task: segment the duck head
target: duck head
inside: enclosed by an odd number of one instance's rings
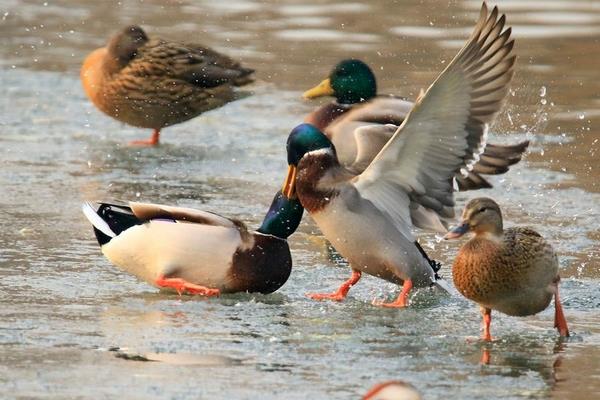
[[[133,25],[125,28],[110,39],[107,47],[108,53],[117,65],[122,68],[130,62],[137,54],[138,49],[145,44],[149,40],[146,34],[142,28],[138,26]]]
[[[375,77],[369,66],[360,60],[352,59],[344,60],[337,64],[331,72],[328,78],[324,80],[318,85],[302,94],[305,99],[310,99],[325,96],[334,96],[339,104],[351,104],[363,102],[375,97],[377,93],[377,89]]]
[[[288,138],[286,147],[288,158],[288,172],[282,188],[282,193],[289,198],[296,198],[295,188],[297,168],[298,164],[305,154],[314,151],[322,149],[331,149],[333,154],[335,154],[334,147],[332,143],[319,129],[312,125],[304,123],[299,125],[292,130]]]
[[[462,214],[462,219],[461,224],[450,230],[445,236],[444,239],[452,239],[460,237],[469,232],[475,233],[475,235],[488,234],[495,236],[501,236],[503,231],[503,225],[502,216],[500,208],[496,202],[489,198],[482,197],[473,199],[467,203]]]
[[[304,210],[297,197],[291,198],[286,196],[279,190],[275,196],[258,232],[265,234],[272,235],[284,239],[291,235],[297,228],[301,220]]]

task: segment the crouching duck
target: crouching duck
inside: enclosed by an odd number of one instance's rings
[[[219,107],[236,98],[233,88],[251,82],[253,70],[241,66],[239,62],[206,47],[196,44],[189,44],[148,37],[140,26],[128,26],[109,40],[107,46],[93,51],[84,61],[80,75],[86,94],[98,109],[115,119],[133,126],[154,129],[152,136],[149,140],[139,140],[131,143],[139,145],[155,145],[159,143],[160,130],[165,127],[186,121],[206,111]]]
[[[364,170],[392,136],[413,107],[413,103],[397,96],[389,95],[377,95],[375,76],[367,64],[359,60],[351,59],[342,61],[335,66],[327,79],[317,86],[305,92],[303,98],[310,99],[327,95],[334,96],[335,100],[318,108],[305,118],[305,122],[313,124],[325,133],[335,146],[340,163],[350,170],[357,174]],[[512,145],[502,145],[487,143],[483,153],[470,171],[462,171],[456,174],[455,179],[459,190],[463,191],[493,187],[482,175],[494,175],[506,173],[512,165],[518,163],[529,144],[529,140]]]
[[[516,227],[504,229],[501,211],[497,203],[490,198],[477,198],[470,201],[463,211],[461,224],[450,231],[444,238],[453,239],[472,232],[475,236],[461,247],[453,266],[453,278],[455,286],[464,296],[480,305],[484,324],[483,340],[492,341],[490,330],[491,320],[491,311],[495,310],[511,316],[526,316],[538,313],[547,308],[553,296],[555,301],[555,315],[554,324],[561,336],[569,336],[568,326],[560,303],[558,286],[559,280],[557,255],[552,247],[539,233],[528,227]]]
[[[215,214],[193,209],[132,202],[127,205],[103,203],[96,209],[89,203],[83,204],[83,212],[91,223],[103,253],[110,261],[122,269],[159,288],[175,290],[179,293],[216,296],[221,293],[250,292],[270,293],[280,288],[287,280],[291,272],[292,260],[286,238],[295,231],[302,217],[303,209],[297,199],[291,199],[278,192],[260,228],[251,232],[243,222]]]
[[[336,250],[348,260],[353,271],[352,277],[333,293],[309,295],[314,299],[342,300],[364,272],[404,286],[396,301],[380,305],[391,307],[405,307],[411,287],[425,287],[437,282],[435,271],[439,266],[428,258],[411,231],[415,227],[446,232],[446,219],[454,217],[453,177],[462,169],[468,169],[474,164],[485,145],[488,124],[499,110],[507,92],[515,58],[511,54],[510,30],[503,31],[504,16],[498,19],[497,7],[490,14],[484,2],[479,20],[471,37],[453,60],[429,88],[421,95],[404,121],[384,147],[361,174],[355,174],[340,163],[335,146],[319,129],[309,124],[298,125],[289,135],[287,145],[289,169],[282,191],[286,197],[298,196],[301,203]]]

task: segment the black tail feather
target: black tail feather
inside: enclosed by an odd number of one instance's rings
[[[424,250],[421,246],[418,241],[413,242],[417,248],[420,252],[421,254],[427,261],[433,270],[435,279],[437,280],[441,279],[439,275],[438,276],[438,272],[441,268],[441,263],[437,261],[430,259]]]
[[[130,228],[136,225],[143,224],[145,221],[138,219],[133,213],[129,206],[125,205],[106,203],[100,203],[100,207],[98,208],[97,213],[109,226],[113,232],[117,235]],[[94,226],[94,232],[98,241],[101,246],[109,242],[112,238],[106,235],[96,228]]]

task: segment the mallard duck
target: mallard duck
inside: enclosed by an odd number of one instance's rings
[[[511,55],[513,44],[510,40],[510,28],[503,31],[505,16],[498,17],[497,7],[490,14],[484,2],[479,20],[471,37],[453,60],[430,87],[420,96],[402,124],[393,136],[363,172],[357,176],[340,164],[334,144],[318,129],[311,124],[303,124],[293,129],[288,138],[287,147],[289,169],[282,191],[287,198],[297,195],[301,203],[336,250],[348,260],[353,271],[352,277],[334,293],[309,295],[314,299],[342,300],[364,272],[404,286],[396,302],[381,305],[391,307],[405,307],[411,287],[426,287],[435,282],[436,263],[429,259],[413,235],[412,229],[416,227],[447,232],[447,219],[454,217],[453,177],[460,169],[468,169],[474,164],[485,145],[488,124],[499,110],[507,92],[512,75],[515,57]]]
[[[490,330],[491,311],[495,310],[511,316],[524,316],[536,314],[547,308],[553,296],[555,300],[555,325],[561,336],[570,336],[559,298],[558,284],[559,280],[557,255],[550,244],[536,231],[527,227],[516,227],[504,229],[501,211],[497,203],[489,198],[476,198],[467,203],[462,214],[462,222],[444,237],[450,239],[459,238],[466,233],[473,232],[475,236],[462,246],[453,265],[453,278],[455,286],[464,296],[480,305],[484,324],[483,340],[492,341]]]
[[[363,396],[362,400],[421,400],[421,397],[419,393],[411,384],[401,381],[390,381],[378,384],[373,387]]]
[[[320,107],[306,117],[304,122],[311,123],[324,132],[335,146],[340,163],[353,172],[359,174],[365,169],[396,131],[412,108],[413,103],[403,98],[392,95],[378,95],[375,76],[367,64],[359,60],[351,59],[339,62],[327,78],[317,86],[305,92],[303,96],[308,99],[329,95],[334,96],[335,100]],[[510,166],[518,163],[529,144],[529,140],[509,146],[487,143],[483,153],[470,171],[462,171],[454,176],[459,190],[470,190],[493,187],[482,175],[491,175],[502,174],[508,171]]]
[[[101,111],[120,121],[138,127],[154,129],[152,137],[148,140],[136,141],[132,144],[145,145],[156,145],[159,141],[159,135],[162,128],[188,120],[206,111],[219,107],[235,98],[233,87],[243,85],[252,81],[251,75],[254,70],[243,67],[236,61],[211,49],[195,44],[187,44],[155,38],[150,39],[139,26],[129,26],[111,38],[106,47],[95,50],[85,59],[81,71],[81,79],[87,96]]]
[[[297,199],[291,199],[277,193],[260,228],[251,232],[243,222],[215,214],[193,209],[134,202],[124,205],[103,203],[96,209],[89,203],[83,204],[83,212],[94,227],[94,231],[103,253],[111,262],[142,280],[162,289],[171,289],[181,293],[215,296],[221,293],[248,292],[270,293],[281,287],[287,280],[291,271],[292,262],[286,238],[295,231],[302,217],[303,209]]]

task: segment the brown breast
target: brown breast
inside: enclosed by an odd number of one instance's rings
[[[467,298],[479,303],[492,303],[500,297],[512,292],[517,283],[515,275],[510,273],[510,262],[506,262],[501,250],[501,244],[483,238],[473,238],[461,248],[453,265],[453,281],[458,290]]]
[[[306,117],[304,121],[305,122],[313,125],[322,131],[325,131],[326,127],[330,125],[334,120],[352,109],[352,105],[346,105],[340,104],[336,102],[331,102],[318,108]]]
[[[339,195],[339,191],[332,189],[325,189],[319,188],[319,183],[327,172],[341,167],[333,154],[324,153],[306,154],[301,160],[298,166],[298,170],[296,180],[296,191],[302,205],[309,213],[314,213],[318,212],[328,205],[332,199]]]
[[[275,291],[281,287],[287,280],[291,272],[292,265],[292,261],[287,241],[269,235],[253,234],[254,246],[248,249],[236,251],[233,257],[232,264],[229,274],[228,292],[251,292],[270,293]]]

